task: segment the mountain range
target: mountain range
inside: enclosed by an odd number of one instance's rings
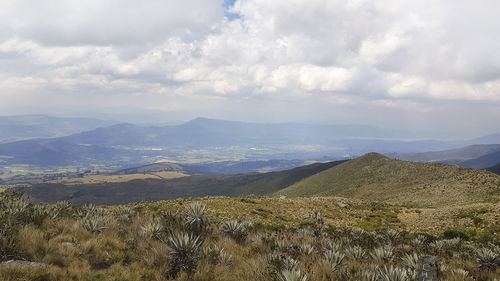
[[[117,122],[88,118],[65,118],[42,115],[23,115],[19,116],[0,116],[0,142],[4,142],[22,139],[41,138],[51,138],[65,136],[95,129],[99,127],[106,127],[114,124]]]
[[[339,196],[349,198],[366,199],[415,206],[441,206],[480,202],[498,202],[500,194],[500,176],[489,172],[461,167],[454,165],[419,163],[392,159],[376,153],[370,153],[352,160],[313,164],[279,172],[231,175],[196,175],[164,180],[160,179],[141,179],[120,183],[111,183],[68,185],[54,183],[37,184],[25,189],[27,195],[36,201],[49,202],[68,200],[74,203],[119,204],[142,201],[153,201],[191,197],[216,196],[242,196],[255,195],[274,196],[283,195],[293,197]]]

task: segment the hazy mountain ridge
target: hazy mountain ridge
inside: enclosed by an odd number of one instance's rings
[[[407,161],[428,162],[456,161],[461,161],[475,159],[488,154],[495,152],[500,151],[500,144],[492,144],[484,145],[478,144],[480,145],[472,145],[455,149],[438,151],[433,151],[421,153],[401,154],[397,155],[397,158],[403,160]]]
[[[21,115],[19,116],[0,116],[0,141],[3,141],[19,139],[42,138],[50,138],[64,136],[81,132],[95,129],[99,127],[107,127],[117,122],[90,118],[65,118],[42,115]]]

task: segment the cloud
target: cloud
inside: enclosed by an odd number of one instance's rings
[[[0,84],[2,88],[0,110],[11,113],[35,108],[40,97],[47,96],[58,99],[58,103],[44,105],[48,111],[85,104],[99,110],[110,107],[107,103],[140,110],[189,111],[196,107],[198,114],[231,119],[251,118],[252,109],[264,120],[279,111],[282,119],[350,119],[331,112],[331,106],[358,122],[375,122],[370,115],[361,121],[356,106],[369,108],[366,113],[395,118],[403,109],[410,112],[447,115],[446,107],[435,105],[441,103],[457,103],[453,110],[471,107],[467,103],[481,103],[482,112],[493,122],[500,117],[493,108],[499,108],[500,92],[500,38],[498,34],[499,19],[496,14],[500,6],[497,1],[486,0],[479,3],[463,0],[451,1],[443,0],[401,1],[335,0],[329,1],[267,0],[224,1],[220,0],[162,1],[52,0],[46,1],[9,0],[0,2],[0,64]],[[102,99],[101,103],[88,101],[88,97]]]

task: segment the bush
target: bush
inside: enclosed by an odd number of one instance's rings
[[[205,235],[207,231],[208,227],[208,220],[205,213],[206,211],[206,207],[198,203],[194,203],[189,205],[185,210],[183,214],[184,214],[184,222],[187,230],[191,232],[196,235]]]
[[[469,240],[469,236],[465,233],[457,230],[451,229],[449,229],[443,232],[443,238],[448,239],[459,238],[463,240],[468,241]]]
[[[168,242],[169,252],[169,263],[170,267],[169,272],[169,276],[175,278],[182,271],[186,272],[189,276],[193,274],[198,262],[199,252],[202,242],[199,237],[191,234],[183,233],[179,233],[169,238]]]
[[[236,242],[241,243],[245,241],[250,229],[253,225],[254,224],[250,221],[241,221],[234,220],[230,221],[227,221],[222,223],[220,227],[221,231],[235,240]]]

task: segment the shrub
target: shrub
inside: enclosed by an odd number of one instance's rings
[[[410,280],[410,279],[406,270],[401,268],[395,267],[391,266],[387,267],[388,266],[384,266],[384,268],[380,270],[379,271],[380,280],[385,281],[406,281]]]
[[[475,254],[477,258],[479,264],[479,268],[483,270],[491,271],[495,271],[497,269],[496,268],[500,267],[500,257],[499,253],[489,248],[482,248],[475,251]]]
[[[300,271],[301,270],[285,270],[280,273],[279,278],[280,281],[307,281],[308,279],[306,275],[302,275]]]
[[[286,270],[291,271],[296,269],[298,264],[298,262],[294,259],[283,254],[276,253],[272,253],[265,256],[265,260],[267,264],[271,266],[274,270],[278,272],[284,270]]]
[[[210,263],[214,265],[221,264],[229,264],[231,260],[232,256],[226,252],[224,248],[219,247],[215,245],[211,247],[206,247],[202,249],[202,253],[205,258],[207,258]]]
[[[170,267],[169,272],[169,276],[174,277],[174,278],[182,271],[186,272],[189,276],[193,274],[197,264],[199,252],[202,242],[199,237],[191,234],[183,233],[179,233],[169,238],[168,242],[169,252],[169,263]]]
[[[222,223],[220,227],[221,231],[235,240],[236,242],[241,243],[245,241],[249,233],[249,231],[252,226],[253,225],[251,221],[241,221],[233,220],[231,221],[227,221]]]
[[[187,230],[191,232],[196,235],[204,235],[208,227],[208,220],[205,214],[206,210],[205,206],[198,203],[194,203],[189,205],[185,210],[183,214],[184,214],[184,222]]]
[[[447,239],[460,238],[460,239],[468,241],[469,240],[469,236],[465,233],[454,229],[449,229],[443,232],[443,238]]]
[[[361,247],[357,246],[353,246],[345,249],[346,256],[352,259],[359,260],[357,259],[362,259],[365,255],[366,253]]]
[[[324,254],[325,259],[332,269],[333,270],[335,270],[342,262],[345,256],[345,255],[339,252],[332,250],[326,250]]]
[[[161,235],[163,231],[163,227],[160,221],[160,220],[153,218],[148,222],[140,227],[139,234],[141,237],[150,239],[152,238],[156,239],[161,240]]]
[[[394,249],[392,246],[386,245],[386,246],[375,248],[371,254],[370,252],[370,255],[372,258],[381,262],[388,261],[392,258]]]

